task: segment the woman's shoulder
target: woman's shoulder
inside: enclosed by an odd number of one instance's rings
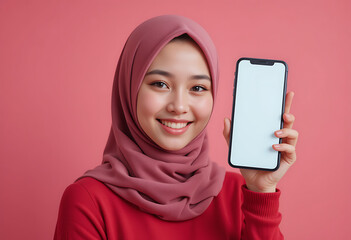
[[[234,172],[227,171],[224,178],[223,185],[221,191],[221,196],[225,196],[225,198],[236,198],[242,194],[241,192],[241,188],[245,183],[245,181],[242,175],[238,173]]]
[[[95,205],[97,198],[106,198],[110,191],[103,183],[91,177],[84,177],[72,183],[66,187],[62,196],[62,200],[61,200],[63,204],[67,203],[68,204],[84,204],[84,205],[88,204]]]
[[[83,188],[87,190],[88,192],[92,192],[108,190],[107,186],[102,182],[92,177],[84,177],[77,180],[73,183],[70,185],[78,185]]]
[[[102,183],[95,179],[90,177],[84,177],[67,186],[63,193],[59,207],[58,218],[55,233],[55,239],[64,239],[63,235],[69,233],[71,237],[78,232],[73,229],[85,229],[84,234],[91,235],[102,236],[104,233],[105,226],[102,214],[101,204],[100,200],[107,196],[105,187]]]
[[[77,180],[66,187],[65,192],[73,193],[78,192],[85,191],[89,192],[93,192],[95,190],[102,190],[106,188],[106,187],[103,183],[92,177],[84,177]]]
[[[212,204],[216,212],[220,211],[221,208],[224,215],[225,214],[229,212],[234,214],[233,216],[239,213],[242,202],[242,185],[245,184],[244,178],[243,178],[241,174],[234,172],[227,171],[225,175],[225,176],[222,188],[220,192],[214,200]]]
[[[224,182],[223,181],[223,186],[227,186],[230,187],[235,185],[236,186],[240,186],[246,183],[242,175],[236,172],[226,171]]]

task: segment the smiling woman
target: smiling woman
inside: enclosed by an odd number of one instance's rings
[[[163,239],[283,239],[279,228],[282,215],[278,212],[280,189],[267,193],[256,192],[248,189],[244,179],[240,174],[228,172],[209,158],[209,143],[206,130],[216,100],[218,81],[218,61],[216,49],[209,35],[199,24],[185,17],[173,15],[164,15],[152,18],[139,25],[129,36],[118,62],[112,92],[112,126],[101,165],[87,171],[66,189],[62,197],[55,233],[55,239],[151,239],[156,240]],[[224,137],[228,139],[229,128],[225,128]]]
[[[198,135],[206,126],[208,122],[212,111],[213,103],[213,99],[209,69],[208,69],[205,57],[201,50],[196,43],[185,38],[178,38],[183,40],[172,41],[166,45],[154,59],[149,68],[140,87],[137,102],[137,114],[139,123],[144,132],[148,136],[160,147],[167,150],[179,150],[183,148]]]

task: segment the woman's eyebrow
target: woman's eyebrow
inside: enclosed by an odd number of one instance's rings
[[[153,74],[157,74],[162,75],[166,77],[174,77],[174,75],[166,71],[157,69],[155,69],[145,74],[145,76]],[[211,79],[208,75],[202,74],[198,75],[193,75],[192,74],[191,79],[206,79],[211,81]]]

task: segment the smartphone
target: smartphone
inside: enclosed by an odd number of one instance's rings
[[[244,168],[274,171],[278,169],[280,164],[280,152],[273,149],[271,145],[281,143],[282,139],[278,138],[274,135],[275,131],[283,128],[283,116],[285,109],[285,100],[287,84],[287,77],[288,69],[287,65],[284,61],[278,60],[251,58],[241,58],[236,62],[236,67],[233,96],[233,103],[228,162],[230,166],[237,168]]]

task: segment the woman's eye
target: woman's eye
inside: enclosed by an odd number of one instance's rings
[[[163,82],[159,81],[151,83],[152,86],[155,86],[159,88],[167,88],[167,84]]]
[[[195,86],[191,88],[193,89],[192,90],[196,92],[206,91],[207,89],[205,87],[199,86]]]

